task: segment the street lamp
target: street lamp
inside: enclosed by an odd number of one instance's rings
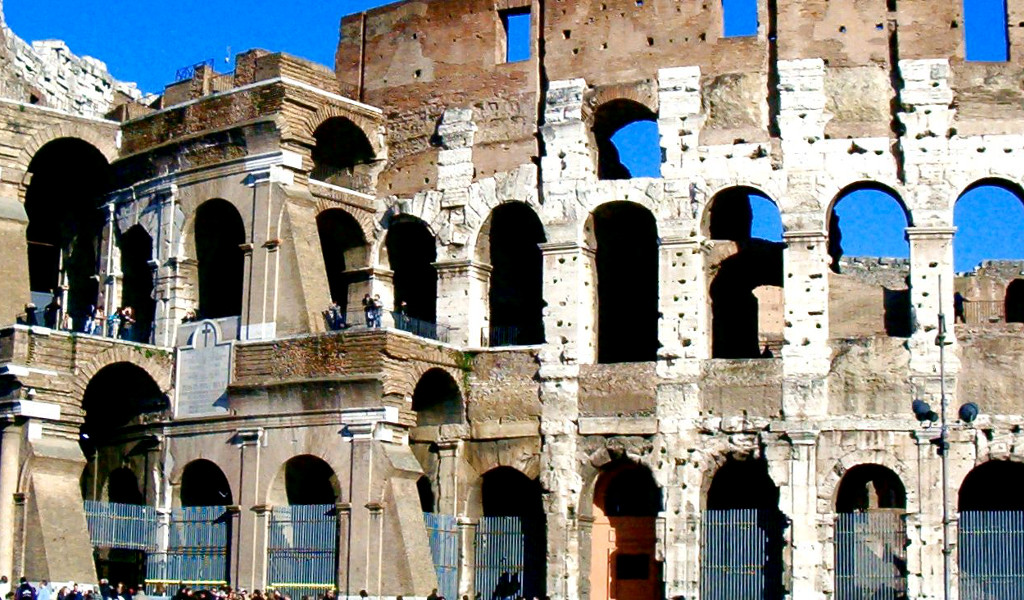
[[[930,441],[937,446],[941,462],[942,478],[942,503],[943,553],[944,557],[943,570],[944,591],[943,596],[944,600],[951,600],[952,549],[950,539],[950,528],[948,478],[948,451],[949,447],[947,414],[948,404],[945,386],[945,347],[951,343],[946,338],[947,333],[941,299],[942,284],[939,276],[939,299],[938,328],[935,342],[939,349],[940,401],[940,410],[937,414],[926,401],[919,399],[913,400],[911,407],[916,419],[926,427],[935,422],[940,421],[940,435]],[[979,406],[973,402],[967,402],[960,407],[958,413],[959,420],[966,424],[972,423],[979,415]]]

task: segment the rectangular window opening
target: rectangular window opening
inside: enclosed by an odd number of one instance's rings
[[[504,58],[507,63],[529,60],[531,55],[531,17],[529,6],[499,11],[505,39]]]
[[[723,37],[741,37],[756,36],[758,32],[758,0],[722,0],[723,18]]]
[[[616,571],[615,575],[617,580],[645,580],[649,579],[650,571],[650,555],[646,554],[617,554],[615,563],[616,567]]]
[[[963,0],[964,33],[966,50],[965,55],[966,60],[980,62],[1005,62],[1009,60],[1008,23],[1006,0]]]

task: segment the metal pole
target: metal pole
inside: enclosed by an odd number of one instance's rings
[[[940,400],[941,405],[940,454],[942,477],[942,512],[943,546],[944,563],[943,564],[944,600],[951,600],[951,569],[952,549],[950,545],[949,527],[950,523],[948,495],[948,453],[947,399],[945,389],[944,351],[946,343],[946,329],[943,308],[942,279],[940,274],[938,281],[939,289],[938,335],[937,340],[939,348]]]

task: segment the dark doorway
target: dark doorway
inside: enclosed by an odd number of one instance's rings
[[[221,469],[213,462],[203,459],[190,462],[184,469],[181,480],[180,497],[181,505],[187,507],[222,506],[228,506],[232,504],[232,492],[226,477]]]
[[[150,262],[153,257],[153,249],[152,238],[141,225],[135,225],[122,235],[120,240],[122,280],[122,306],[131,306],[135,314],[136,323],[131,328],[131,341],[149,343],[152,338],[152,329],[155,313],[153,268]],[[117,307],[110,307],[112,311]]]
[[[139,485],[138,479],[134,473],[129,469],[125,467],[121,467],[110,472],[107,483],[107,491],[108,501],[114,503],[141,505],[145,505],[145,499]]]
[[[1024,323],[1024,279],[1015,279],[1009,283],[1007,288],[1004,303],[1004,307],[1007,323]]]
[[[464,423],[463,404],[461,394],[456,382],[448,373],[440,369],[430,369],[420,379],[415,388],[412,401],[412,408],[417,413],[417,426]]]
[[[284,467],[284,478],[286,498],[289,505],[323,505],[336,503],[339,496],[339,486],[337,477],[332,468],[322,459],[309,455],[301,455],[288,460]]]
[[[477,592],[483,592],[484,597],[544,597],[546,587],[546,518],[543,507],[542,489],[538,480],[529,478],[517,470],[509,467],[500,467],[484,473],[482,484],[482,508],[484,517],[512,517],[518,520],[522,536],[523,559],[522,568],[519,572],[511,564],[493,581],[484,582],[479,571],[477,577]],[[485,563],[501,564],[503,557],[499,551],[488,558],[483,556]]]
[[[1002,460],[991,460],[975,467],[967,476],[960,487],[958,508],[959,526],[957,546],[960,598],[1014,598],[1024,587],[1024,555],[1020,552],[1024,544],[1024,498],[1010,482],[1019,481],[1024,477],[1024,464]]]
[[[349,309],[350,286],[355,283],[366,280],[369,273],[357,271],[368,267],[367,243],[361,227],[352,215],[342,209],[328,209],[317,215],[317,226],[331,297],[346,314]]]
[[[226,200],[214,199],[204,203],[197,209],[194,226],[196,255],[198,266],[199,302],[199,317],[211,319],[241,315],[244,278],[244,253],[242,247],[245,242],[245,226],[237,209]]]
[[[588,222],[596,244],[596,258],[598,313],[598,363],[608,363],[652,361],[656,359],[658,346],[658,263],[658,240],[655,219],[647,209],[629,202],[612,202],[601,206],[593,212]]]
[[[543,343],[544,337],[542,314],[543,306],[543,259],[539,245],[545,241],[543,227],[534,211],[527,204],[511,202],[496,207],[481,229],[477,245],[478,256],[492,267],[489,291],[490,323],[484,342],[490,346]]]
[[[421,476],[417,481],[417,490],[420,501],[421,508],[424,513],[434,513],[436,508],[435,495],[429,478],[425,476]]]
[[[90,307],[99,301],[98,273],[99,245],[105,220],[102,208],[104,194],[112,189],[112,176],[106,160],[96,148],[84,141],[73,138],[62,138],[48,143],[37,152],[30,163],[28,170],[32,177],[26,193],[25,208],[29,221],[27,234],[30,287],[40,297],[51,294],[63,285],[67,285],[67,306],[63,307],[76,326],[85,322]]]
[[[393,274],[395,308],[401,307],[405,301],[405,313],[410,317],[433,324],[436,320],[437,272],[433,264],[436,260],[436,250],[435,239],[425,224],[416,218],[399,218],[390,224],[385,241],[388,261]]]
[[[119,429],[140,419],[143,415],[161,413],[170,407],[169,399],[145,370],[131,363],[123,362],[109,365],[99,370],[92,378],[86,388],[83,398],[84,422],[81,428],[83,449],[88,457],[96,448],[106,445],[116,434]]]
[[[364,166],[374,162],[375,155],[367,136],[356,124],[344,117],[333,117],[323,122],[314,133],[316,143],[311,152],[314,166],[309,178],[367,193],[372,193],[372,182],[368,173]]]

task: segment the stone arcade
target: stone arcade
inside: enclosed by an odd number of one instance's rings
[[[284,54],[248,50],[225,75],[204,64],[151,99],[56,42],[28,45],[3,28],[0,158],[0,574],[85,583],[103,575],[155,587],[184,580],[308,594],[336,585],[341,596],[424,597],[433,589],[492,598],[498,587],[556,599],[763,598],[942,598],[942,490],[934,431],[913,419],[912,399],[939,404],[938,314],[954,315],[954,288],[973,299],[965,323],[953,325],[945,363],[950,407],[974,401],[983,413],[973,424],[953,423],[949,453],[955,590],[968,599],[1022,585],[1020,556],[995,564],[968,546],[990,518],[1004,518],[1005,543],[1019,548],[1024,502],[1006,483],[1024,475],[1022,263],[988,262],[967,277],[953,273],[954,204],[978,185],[1000,185],[1024,198],[1024,110],[1022,5],[1008,2],[1009,62],[966,62],[962,7],[958,0],[758,0],[756,34],[725,37],[721,2],[684,0],[408,0],[343,19],[334,71]],[[873,190],[899,204],[906,218],[910,261],[843,257],[834,205],[859,190]],[[635,122],[655,122],[660,139],[660,178],[631,178],[610,140],[615,131]],[[125,304],[137,312],[128,340],[80,333],[93,304],[104,317]],[[752,236],[753,201],[771,202],[785,227],[781,243]],[[528,59],[507,62],[513,18],[529,19]],[[40,317],[55,293],[63,327],[45,328]],[[345,316],[345,328],[332,331],[323,315],[333,299]],[[380,296],[380,327],[360,301]],[[180,540],[190,523],[204,534],[197,546]],[[495,553],[503,534],[519,549]],[[189,555],[206,561],[189,572]]]

